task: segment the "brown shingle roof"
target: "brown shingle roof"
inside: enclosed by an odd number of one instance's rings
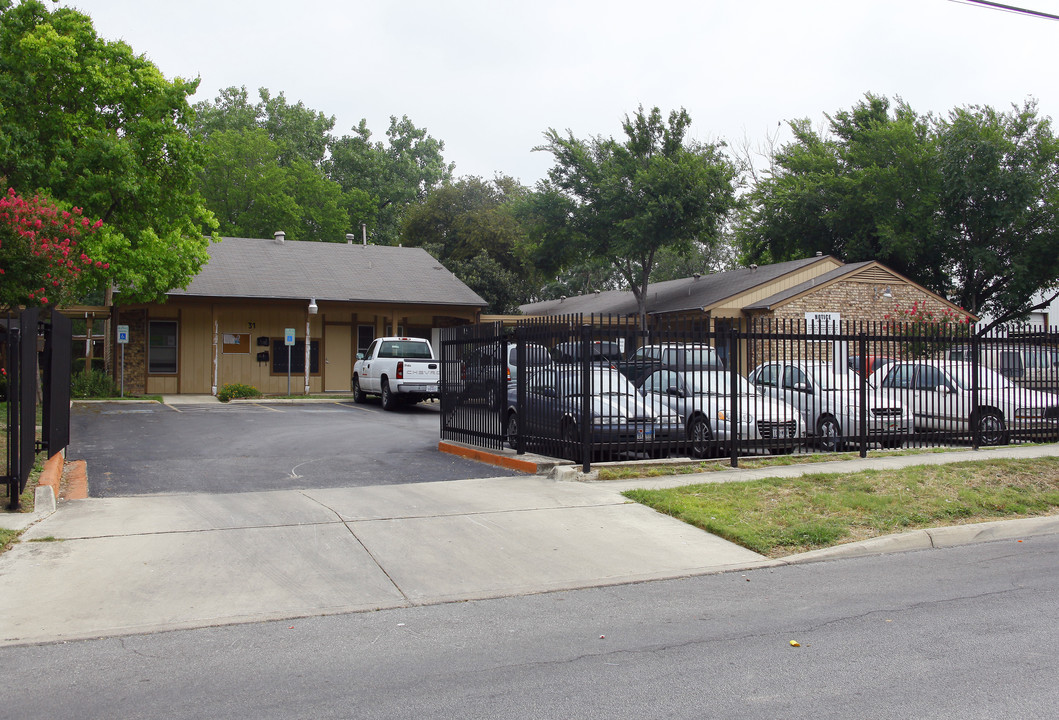
[[[770,282],[786,274],[827,259],[827,255],[750,268],[742,268],[713,274],[649,284],[647,294],[647,310],[649,314],[671,313],[706,308],[760,285]],[[563,301],[555,300],[539,302],[520,306],[520,310],[526,315],[601,314],[631,315],[637,313],[637,303],[631,291],[607,291],[601,293],[572,297]]]
[[[226,238],[209,246],[210,260],[185,290],[177,289],[168,292],[172,296],[266,298],[315,298],[319,300],[452,305],[484,307],[487,303],[423,249],[415,248],[336,243],[287,241],[281,244],[272,239]]]

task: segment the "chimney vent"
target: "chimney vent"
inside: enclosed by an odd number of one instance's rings
[[[279,244],[283,244],[285,239],[285,231],[276,231],[274,234],[275,243]]]
[[[355,235],[348,232],[345,236],[347,243],[348,244],[352,245],[355,239]]]
[[[821,251],[817,251],[816,253],[816,257],[820,257],[822,256],[822,252]]]

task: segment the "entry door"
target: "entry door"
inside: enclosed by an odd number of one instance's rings
[[[351,335],[351,327],[347,325],[326,325],[324,341],[325,349],[324,380],[324,391],[343,391],[347,392],[351,390],[352,366]]]

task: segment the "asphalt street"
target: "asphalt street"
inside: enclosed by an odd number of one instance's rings
[[[19,677],[5,689],[0,717],[66,719],[247,717],[288,720],[295,718],[785,718],[898,720],[931,718],[1051,720],[1059,703],[1057,647],[1059,643],[1059,535],[963,546],[536,595],[120,637],[0,648],[0,660]]]
[[[439,429],[439,403],[423,403],[387,413],[376,403],[333,402],[291,405],[236,403],[231,404],[171,405],[152,403],[74,403],[71,420],[71,442],[66,457],[87,460],[90,476],[90,497],[102,498],[159,493],[224,493],[380,485],[501,476],[511,472],[437,452]]]

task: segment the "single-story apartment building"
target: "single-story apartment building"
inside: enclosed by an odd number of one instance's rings
[[[904,317],[903,313],[913,307],[941,316],[947,312],[975,323],[977,319],[943,297],[932,292],[876,261],[845,263],[831,256],[819,255],[813,257],[649,284],[647,290],[647,311],[650,323],[677,317],[705,331],[733,329],[748,331],[811,323],[885,322]],[[599,292],[520,306],[521,313],[532,316],[605,315],[632,317],[638,313],[637,301],[630,290]],[[752,362],[754,352],[744,358]]]
[[[209,246],[209,261],[185,289],[170,290],[164,303],[122,305],[120,295],[116,295],[112,326],[116,375],[123,374],[125,392],[153,394],[216,394],[221,386],[236,383],[251,385],[268,394],[293,394],[350,390],[354,359],[376,336],[399,335],[431,338],[438,328],[476,322],[486,302],[423,249],[351,243],[287,242],[281,232],[271,239],[225,237]]]

